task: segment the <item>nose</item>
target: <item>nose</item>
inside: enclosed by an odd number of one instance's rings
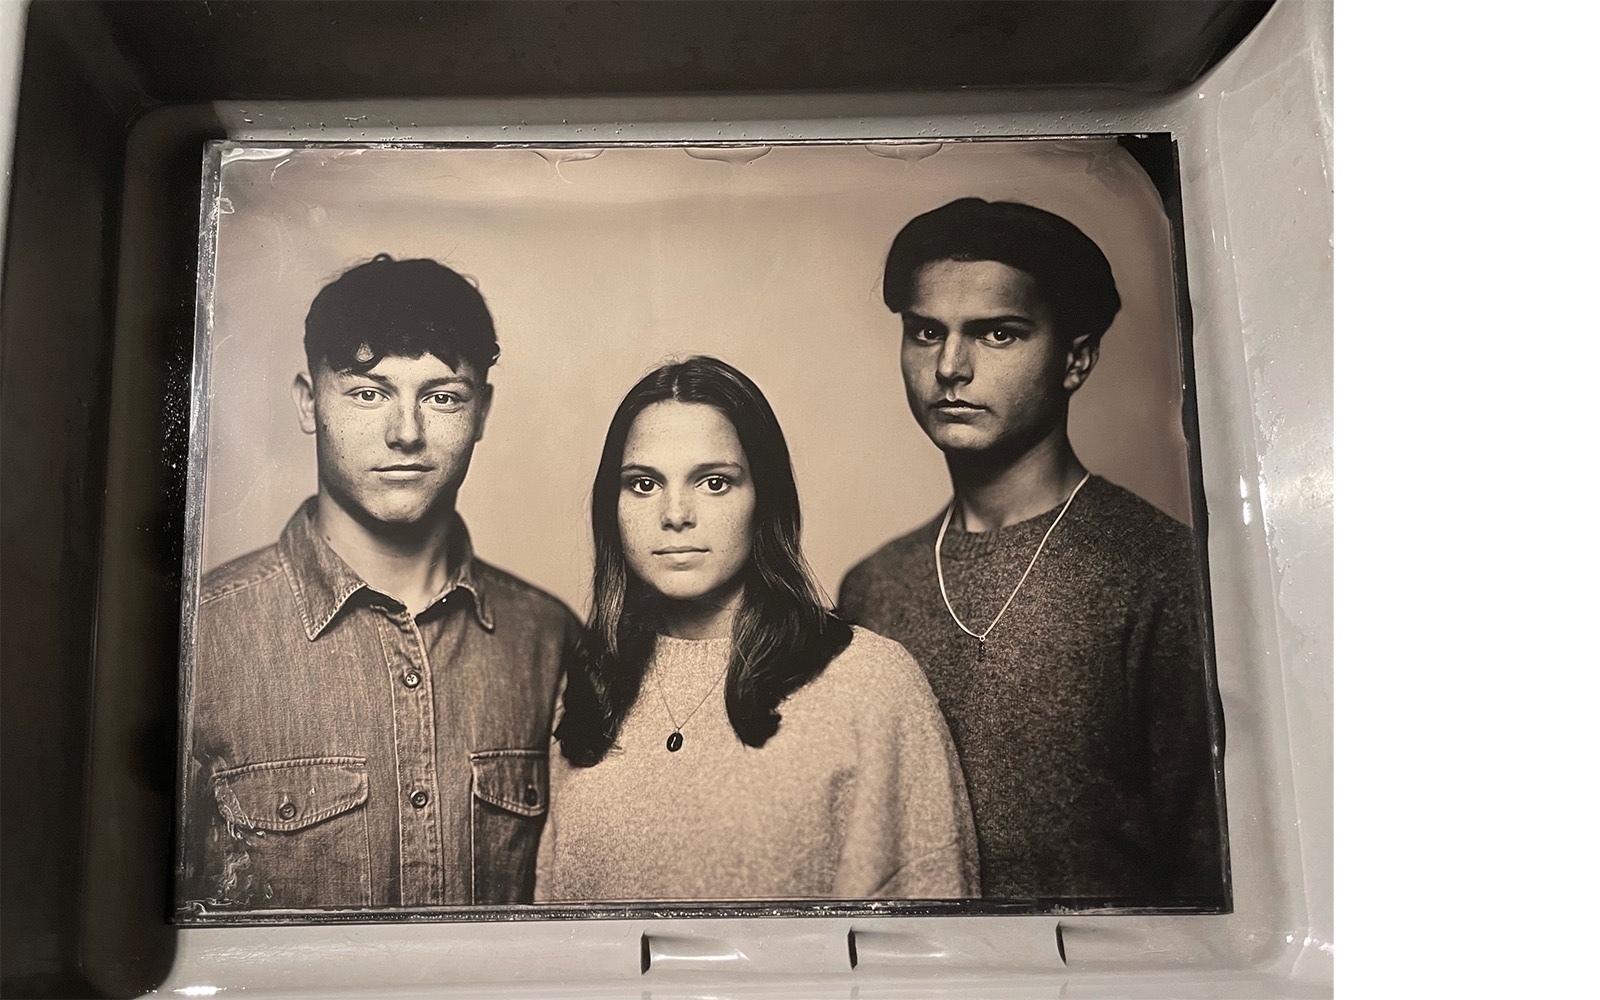
[[[952,332],[940,345],[936,374],[939,385],[948,386],[969,383],[972,378],[970,348],[965,337],[956,335]]]
[[[692,490],[667,488],[662,515],[662,525],[665,530],[682,531],[695,525],[695,514],[694,495]]]
[[[386,431],[386,442],[391,449],[410,452],[420,449],[424,440],[422,420],[418,407],[402,404],[394,406]]]

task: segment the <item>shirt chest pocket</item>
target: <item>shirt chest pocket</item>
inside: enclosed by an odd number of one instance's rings
[[[211,778],[218,808],[224,820],[226,875],[233,882],[233,898],[256,908],[292,908],[370,906],[372,897],[371,855],[367,809],[369,790],[364,757],[316,757],[254,763],[215,772]]]
[[[470,755],[472,774],[472,862],[473,866],[472,901],[477,904],[526,903],[533,901],[533,882],[538,843],[547,809],[548,779],[548,758],[545,750],[509,749],[481,751]]]

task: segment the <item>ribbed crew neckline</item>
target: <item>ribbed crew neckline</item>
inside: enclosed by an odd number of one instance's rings
[[[731,649],[732,636],[723,636],[707,638],[680,638],[661,633],[657,633],[655,648],[658,655],[669,652],[674,655],[702,655],[707,652],[715,651],[719,646],[723,649]]]
[[[1032,553],[1068,501],[1079,507],[1091,499],[1089,495],[1096,489],[1098,477],[1091,474],[1077,492],[1076,499],[1065,499],[1045,512],[1015,524],[984,532],[968,532],[960,528],[953,516],[942,545],[942,555],[948,559],[966,560],[1016,552]],[[1064,517],[1051,536],[1051,545],[1056,545],[1071,523],[1081,515],[1081,510],[1072,510]],[[934,522],[933,529],[935,539],[942,516]]]
[[[732,640],[730,636],[701,639],[684,639],[658,633],[649,669],[656,683],[661,683],[671,694],[694,691],[697,698],[712,678],[724,672],[729,662]]]

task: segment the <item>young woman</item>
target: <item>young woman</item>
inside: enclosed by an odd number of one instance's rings
[[[625,396],[609,428],[593,489],[594,595],[583,662],[569,673],[551,764],[551,806],[540,849],[536,898],[550,901],[964,897],[976,891],[976,851],[965,787],[949,733],[919,666],[897,643],[844,623],[824,607],[799,549],[800,509],[788,449],[771,407],[749,378],[716,358],[696,357],[652,371]]]

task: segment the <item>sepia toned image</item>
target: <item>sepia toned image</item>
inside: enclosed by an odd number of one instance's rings
[[[213,145],[210,154],[195,377],[176,917],[188,923],[490,913],[518,917],[767,907],[783,913],[892,901],[922,913],[1122,908],[1219,913],[1230,901],[1220,774],[1224,734],[1212,659],[1181,266],[1167,191],[1142,163],[1172,162],[1170,140],[1154,137],[696,149]]]

